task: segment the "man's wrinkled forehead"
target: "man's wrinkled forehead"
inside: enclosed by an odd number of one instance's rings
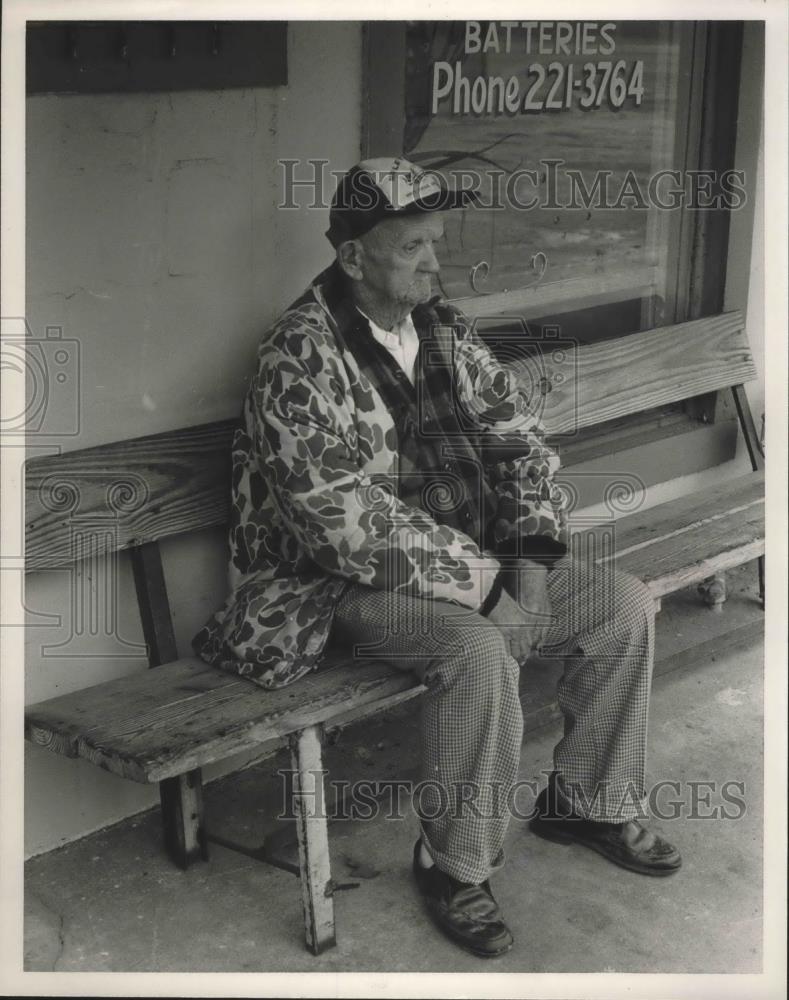
[[[443,237],[444,229],[443,212],[432,212],[419,215],[412,215],[382,220],[360,239],[364,241],[371,240],[380,245],[400,245],[414,239],[428,238],[436,241]]]

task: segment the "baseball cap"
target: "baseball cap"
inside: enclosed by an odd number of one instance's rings
[[[397,218],[422,212],[441,211],[463,207],[478,202],[478,195],[471,189],[450,189],[440,176],[402,158],[376,158],[362,161],[350,169],[340,180],[330,208],[329,225],[326,235],[335,248],[345,241],[363,235],[384,219]]]

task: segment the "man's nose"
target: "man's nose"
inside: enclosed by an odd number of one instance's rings
[[[440,265],[433,246],[429,244],[425,246],[421,256],[420,265],[420,270],[434,274],[440,272]]]

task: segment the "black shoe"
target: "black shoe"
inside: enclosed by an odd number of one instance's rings
[[[479,957],[496,957],[510,950],[513,944],[513,937],[502,917],[487,880],[480,885],[461,882],[444,873],[435,865],[427,869],[419,863],[421,840],[417,840],[414,851],[413,868],[415,878],[428,910],[439,928],[454,941]]]
[[[564,844],[576,843],[590,848],[619,866],[638,873],[655,876],[667,876],[678,871],[682,863],[680,853],[660,835],[648,830],[637,820],[618,823],[593,821],[573,814],[558,804],[554,777],[552,774],[548,787],[542,790],[535,803],[535,815],[529,825],[532,832],[546,840]]]

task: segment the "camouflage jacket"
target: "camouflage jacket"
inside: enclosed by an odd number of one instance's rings
[[[500,567],[500,560],[458,529],[436,523],[426,511],[407,505],[376,483],[398,477],[397,436],[391,413],[343,340],[342,324],[326,303],[330,268],[281,316],[259,346],[257,368],[245,400],[242,420],[233,440],[229,598],[192,641],[197,654],[215,666],[238,673],[267,688],[282,687],[316,667],[328,639],[335,605],[351,581],[423,598],[452,601],[477,611],[482,604]],[[566,547],[561,495],[551,482],[560,462],[548,445],[525,392],[476,336],[460,313],[445,304],[413,314],[418,333],[440,318],[440,332],[447,344],[457,398],[487,453],[491,444],[500,454],[484,466],[487,480],[499,502],[491,549],[509,552],[516,541],[538,542],[539,551],[560,555]]]

